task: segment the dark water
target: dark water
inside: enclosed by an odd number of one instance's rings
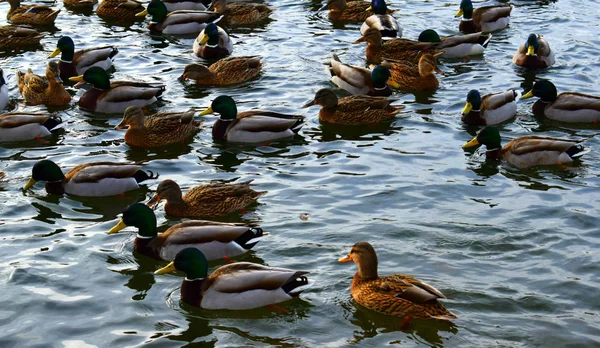
[[[530,115],[531,101],[519,103],[519,118],[500,127],[505,139],[531,134],[584,138],[593,151],[568,170],[553,167],[519,170],[510,166],[485,163],[483,152],[465,153],[460,146],[475,133],[461,124],[459,117],[467,91],[477,87],[485,93],[516,87],[528,90],[536,77],[551,79],[561,91],[572,90],[599,95],[597,77],[600,72],[598,1],[516,2],[510,28],[495,35],[485,55],[467,60],[442,61],[441,89],[429,94],[396,94],[408,107],[392,124],[352,131],[319,124],[316,109],[299,109],[321,87],[331,87],[323,66],[334,51],[345,61],[361,65],[365,46],[350,44],[359,37],[357,25],[333,26],[324,13],[315,13],[321,1],[270,1],[275,11],[270,22],[259,27],[232,30],[236,55],[263,55],[266,66],[260,80],[230,88],[199,88],[177,80],[185,64],[194,61],[191,38],[150,36],[142,22],[126,27],[112,26],[95,16],[62,11],[53,30],[42,41],[43,49],[0,56],[0,65],[8,75],[11,98],[19,98],[14,72],[29,68],[41,74],[58,37],[70,34],[80,48],[117,43],[119,47],[113,78],[164,82],[168,89],[157,109],[176,110],[207,106],[215,96],[226,93],[243,102],[238,109],[262,108],[291,113],[305,113],[310,119],[299,136],[290,141],[255,147],[215,144],[210,137],[211,115],[192,144],[151,151],[131,150],[123,141],[123,133],[112,129],[121,119],[82,113],[74,103],[60,112],[68,126],[44,145],[32,141],[0,147],[1,169],[8,177],[0,182],[0,278],[3,294],[0,301],[0,347],[48,346],[85,347],[218,345],[223,346],[380,346],[391,344],[464,347],[565,346],[599,346],[600,340],[598,193],[600,170],[598,127],[547,123]],[[165,264],[132,254],[134,232],[107,236],[122,209],[133,202],[149,199],[156,185],[115,198],[90,199],[47,195],[40,184],[25,193],[21,191],[34,162],[47,156],[67,169],[81,162],[108,160],[149,160],[147,167],[187,188],[214,180],[255,180],[258,189],[269,191],[252,210],[225,220],[258,222],[272,234],[239,260],[309,270],[317,284],[298,299],[280,305],[288,312],[267,309],[239,312],[197,310],[179,302],[180,275],[154,276],[152,272]],[[461,318],[453,324],[417,321],[401,331],[399,319],[374,314],[355,304],[348,293],[355,266],[336,262],[356,241],[370,241],[378,252],[381,273],[407,273],[427,281],[453,299],[443,303]],[[407,37],[415,38],[421,30],[433,26],[442,34],[456,34],[458,1],[390,1]],[[532,31],[544,34],[556,52],[557,66],[534,75],[510,65],[514,51]],[[179,220],[167,219],[160,208],[158,218],[161,232]],[[46,107],[24,107],[18,99],[19,109],[41,111]],[[9,4],[0,2],[2,20]]]

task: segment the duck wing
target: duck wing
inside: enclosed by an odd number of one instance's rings
[[[70,170],[65,176],[66,180],[76,182],[74,183],[96,182],[105,178],[126,178],[133,177],[136,172],[141,169],[140,165],[127,163],[103,162],[93,162],[79,165]]]
[[[0,115],[0,128],[12,128],[34,123],[43,124],[52,116],[51,114],[33,113],[15,112]]]
[[[592,109],[600,112],[600,97],[590,95],[581,93],[573,92],[564,92],[559,94],[556,100],[551,104],[553,108],[564,110],[571,110]]]
[[[520,137],[511,141],[504,147],[504,152],[509,151],[516,155],[521,155],[534,152],[543,151],[550,151],[565,152],[575,145],[584,141],[580,140],[565,139],[531,135],[532,136],[526,136]]]

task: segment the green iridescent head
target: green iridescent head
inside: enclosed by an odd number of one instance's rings
[[[472,140],[463,145],[464,149],[474,147],[480,145],[485,145],[488,150],[499,149],[501,148],[501,139],[500,134],[497,128],[493,127],[483,127]]]
[[[235,120],[237,116],[237,109],[235,101],[231,97],[226,95],[221,95],[223,96],[219,96],[212,101],[211,105],[212,106],[200,113],[200,115],[203,115],[215,112],[220,114],[220,119],[231,120]]]
[[[155,215],[151,208],[144,204],[140,203],[135,203],[127,208],[123,213],[122,218],[117,225],[112,228],[108,233],[109,234],[116,233],[128,226],[133,226],[138,228],[138,235],[142,237],[152,238],[157,236],[156,224],[157,224]]]
[[[199,250],[195,248],[187,248],[178,252],[174,260],[166,266],[156,271],[155,274],[163,274],[175,271],[176,270],[184,272],[188,280],[193,280],[206,278],[208,271],[208,263],[204,254]]]
[[[418,41],[423,42],[441,42],[441,39],[439,35],[435,30],[431,29],[427,29],[420,33],[419,38],[418,36]]]

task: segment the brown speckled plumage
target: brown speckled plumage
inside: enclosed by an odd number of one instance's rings
[[[30,27],[13,25],[8,25],[4,26],[0,26],[0,49],[18,49],[25,46],[32,46],[39,45],[43,34]]]
[[[98,3],[98,0],[63,0],[63,4],[67,7],[73,9],[92,9],[94,5]]]
[[[328,19],[334,21],[359,22],[364,21],[374,13],[366,10],[372,5],[368,2],[362,1],[330,0],[328,0],[326,6],[329,10]],[[389,14],[395,11],[389,10],[385,13]]]
[[[143,4],[135,0],[103,0],[99,5],[96,10],[97,15],[103,17],[107,17],[116,19],[129,20],[142,20],[143,18],[134,16],[138,13],[144,11]]]
[[[44,5],[25,5],[21,6],[20,0],[7,0],[10,4],[10,8],[6,16],[7,20],[13,24],[47,25],[53,25],[60,10],[56,10]]]
[[[437,68],[436,57],[428,53],[423,53],[419,59],[418,64],[410,63],[406,61],[397,62],[393,61],[383,61],[382,65],[387,67],[390,71],[393,80],[400,86],[399,89],[407,91],[417,91],[438,89],[439,83],[434,74]]]
[[[37,105],[44,104],[50,106],[62,106],[69,103],[72,99],[70,94],[66,91],[64,87],[57,79],[60,73],[56,61],[48,63],[45,76],[40,76],[33,73],[30,69],[25,73],[18,71],[17,76],[19,91],[29,105]]]
[[[249,25],[265,21],[274,10],[263,4],[247,3],[233,3],[227,4],[227,0],[216,0],[213,4],[213,10],[225,16],[220,22],[220,24],[227,26]]]
[[[416,63],[423,52],[427,52],[437,56],[444,52],[440,48],[441,43],[422,42],[401,38],[396,38],[383,42],[381,32],[374,28],[368,28],[365,32],[363,36],[354,43],[367,42],[368,44],[366,51],[367,62],[375,64],[380,64],[383,59],[400,60],[406,60],[410,62]]]
[[[241,83],[255,79],[260,73],[262,68],[261,57],[257,56],[248,56],[244,57],[230,57],[219,60],[208,67],[198,64],[190,64],[185,67],[182,78],[194,80],[197,84],[204,85],[229,85]]]

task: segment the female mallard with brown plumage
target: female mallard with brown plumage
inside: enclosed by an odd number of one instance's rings
[[[50,131],[57,127],[61,122],[61,118],[51,114],[43,113],[12,112],[0,115],[0,142],[21,141],[34,139],[38,140],[46,136],[50,135]]]
[[[42,104],[50,106],[62,106],[68,104],[72,99],[71,95],[67,92],[62,84],[59,76],[60,72],[57,63],[53,61],[48,63],[45,76],[40,76],[33,73],[30,68],[25,74],[19,71],[17,73],[18,87],[21,94],[25,100],[29,105],[38,105]]]
[[[517,90],[511,89],[504,92],[488,94],[481,97],[479,90],[472,90],[468,93],[465,106],[462,112],[462,121],[471,126],[482,125],[492,125],[502,123],[516,116],[517,108],[516,102],[521,94]]]
[[[492,159],[502,159],[519,168],[523,168],[540,165],[561,165],[572,162],[590,151],[581,144],[584,140],[578,140],[564,139],[533,135],[529,136],[523,136],[512,140],[502,148],[501,143],[501,138],[498,129],[491,127],[483,127],[472,140],[463,145],[463,148],[469,148],[484,144],[487,148],[486,157]]]
[[[156,271],[155,274],[165,274],[176,270],[184,272],[186,276],[182,282],[181,289],[181,297],[183,301],[191,305],[207,309],[218,309],[243,310],[257,308],[293,299],[313,284],[305,275],[309,272],[280,268],[269,267],[258,264],[245,262],[237,262],[217,268],[212,274],[208,275],[208,261],[202,252],[194,248],[187,248],[179,252],[173,261],[163,268]]]
[[[88,69],[93,66],[97,66],[105,70],[109,70],[113,63],[113,59],[118,53],[118,49],[113,46],[96,47],[75,51],[73,40],[68,36],[63,36],[58,40],[56,49],[49,56],[51,59],[61,53],[61,57],[58,63],[61,79],[67,80],[71,77],[81,75]]]
[[[439,83],[434,73],[442,73],[437,67],[437,57],[443,53],[439,52],[434,55],[427,53],[422,53],[417,64],[415,64],[405,61],[400,61],[384,60],[381,64],[389,69],[392,78],[400,90],[407,91],[414,91],[433,90],[438,88]]]
[[[360,125],[375,124],[387,120],[395,118],[400,111],[405,107],[401,105],[390,105],[398,99],[389,99],[385,97],[377,97],[361,95],[356,95],[345,97],[339,99],[331,89],[321,89],[316,94],[313,100],[302,107],[306,108],[315,105],[323,106],[319,112],[319,117],[320,121],[334,124],[351,125]]]
[[[156,33],[180,35],[191,34],[197,34],[206,27],[208,23],[219,20],[222,16],[218,13],[209,11],[183,10],[168,12],[165,3],[159,0],[153,0],[148,4],[147,9],[137,14],[136,16],[143,17],[149,14],[153,17],[148,27],[151,32]]]
[[[368,10],[371,6],[368,2],[360,1],[354,1],[348,2],[345,0],[327,0],[326,4],[318,10],[321,11],[329,8],[328,19],[334,21],[348,21],[357,22],[366,20],[373,14]],[[386,9],[386,13],[392,13],[393,11]]]
[[[136,15],[144,10],[143,4],[139,1],[135,0],[103,0],[96,9],[96,14],[101,17],[110,18],[116,20],[120,20],[131,21],[139,19],[141,20],[141,17],[136,17]]]
[[[479,32],[463,35],[455,35],[440,37],[437,32],[431,29],[422,31],[418,38],[419,41],[424,42],[440,43],[439,48],[443,50],[442,58],[453,58],[466,57],[483,54],[492,36],[491,34]]]
[[[404,317],[406,321],[411,318],[416,319],[427,319],[450,320],[457,319],[456,315],[446,309],[438,300],[447,298],[436,288],[411,276],[403,274],[397,274],[385,276],[378,276],[378,259],[374,249],[368,242],[360,242],[353,245],[349,254],[345,257],[340,258],[338,262],[348,262],[352,261],[358,266],[358,270],[354,275],[351,287],[351,295],[356,302],[369,309],[380,313],[400,317]]]
[[[25,191],[39,181],[46,181],[45,187],[48,194],[63,194],[65,193],[78,196],[101,197],[116,195],[140,188],[139,183],[149,179],[156,179],[158,175],[154,176],[152,172],[147,173],[141,170],[141,165],[130,163],[100,162],[94,162],[77,165],[64,175],[57,164],[49,160],[41,160],[34,165],[32,171],[32,177],[23,188]]]
[[[245,226],[241,224],[224,223],[201,220],[190,220],[172,226],[161,234],[157,234],[157,223],[155,214],[149,207],[141,203],[136,203],[125,209],[119,222],[107,234],[114,234],[131,225],[138,228],[137,237],[134,243],[134,250],[149,257],[168,261],[172,261],[180,250],[191,247],[202,251],[208,260],[227,259],[244,254],[258,243],[262,237],[269,235],[260,228]]]
[[[8,25],[0,26],[0,49],[4,50],[9,49],[21,49],[21,48],[39,45],[43,34],[32,28],[26,26]]]
[[[388,68],[383,66],[376,66],[371,70],[361,67],[348,65],[341,62],[337,55],[333,54],[330,63],[329,71],[331,75],[331,81],[339,87],[354,95],[359,94],[374,96],[389,96],[393,93],[390,87],[398,88],[399,86],[393,79]]]
[[[185,68],[181,78],[184,79],[194,80],[196,84],[208,86],[221,86],[238,84],[252,80],[258,77],[261,71],[263,65],[260,56],[243,56],[241,57],[230,57],[221,59],[207,67],[200,64],[188,64]]]
[[[44,5],[25,5],[21,6],[21,0],[1,0],[10,3],[10,8],[6,16],[7,20],[13,24],[45,25],[53,25],[60,10],[56,10]]]
[[[473,33],[482,31],[487,33],[497,31],[506,28],[509,24],[510,14],[512,10],[512,5],[508,4],[494,5],[478,7],[474,9],[471,0],[462,0],[461,2],[459,11],[456,13],[455,17],[463,17],[459,25],[459,30],[464,33]]]
[[[169,216],[194,218],[222,216],[233,212],[242,210],[247,206],[255,202],[261,196],[267,193],[266,191],[258,192],[250,188],[251,180],[244,182],[231,184],[225,183],[216,183],[198,186],[192,188],[183,195],[178,184],[171,180],[164,180],[159,184],[155,195],[146,205],[152,206],[158,203],[161,199],[166,199],[165,211]]]
[[[203,121],[195,121],[194,118],[195,111],[191,110],[184,112],[161,112],[145,118],[143,111],[137,106],[130,106],[125,110],[123,118],[119,125],[114,128],[118,130],[127,128],[124,139],[127,144],[134,147],[143,148],[149,148],[165,146],[170,144],[181,143],[193,136],[198,130]]]
[[[98,3],[98,0],[63,0],[63,3],[66,8],[73,10],[92,10],[94,5]]]
[[[194,41],[193,46],[193,52],[199,57],[212,60],[224,58],[232,53],[233,49],[233,44],[227,32],[213,23],[209,23],[204,30],[202,30]]]
[[[227,0],[214,0],[210,8],[211,9],[223,15],[222,24],[226,26],[253,25],[265,21],[274,10],[270,9],[267,5],[261,4],[239,2],[227,4]]]
[[[513,64],[532,69],[541,69],[549,67],[553,65],[555,61],[554,54],[546,40],[540,35],[533,33],[528,36],[527,41],[518,48],[514,55],[512,60]]]

